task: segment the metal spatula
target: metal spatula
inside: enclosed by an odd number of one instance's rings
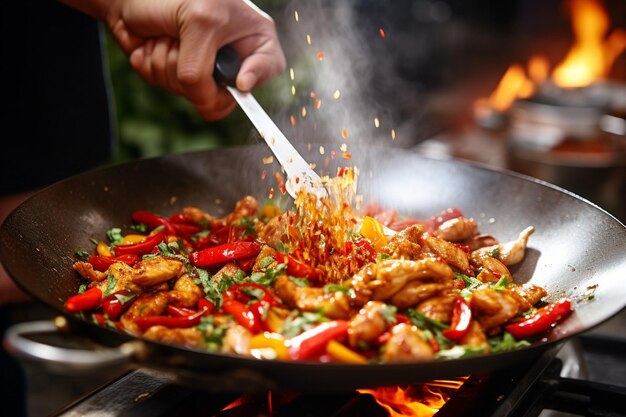
[[[265,141],[286,173],[287,179],[285,184],[287,192],[294,198],[302,187],[309,192],[315,194],[320,198],[326,196],[327,192],[323,185],[320,177],[309,165],[293,146],[263,109],[251,93],[245,93],[236,89],[235,84],[236,77],[240,68],[240,60],[235,51],[230,47],[224,47],[217,54],[214,76],[217,81],[225,86],[246,114]]]

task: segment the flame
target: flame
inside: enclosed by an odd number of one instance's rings
[[[519,65],[513,63],[508,69],[502,78],[494,91],[488,99],[488,103],[492,109],[499,111],[503,111],[509,108],[515,98],[519,97],[525,87],[527,79],[523,68]]]
[[[619,29],[606,38],[610,23],[607,13],[598,0],[571,0],[572,25],[575,41],[565,58],[554,70],[553,77],[556,84],[562,87],[583,87],[589,85],[595,81],[606,76],[618,55],[626,48],[626,33]]]
[[[372,395],[378,404],[382,406],[389,414],[390,417],[430,417],[437,413],[445,404],[453,393],[461,387],[468,377],[462,377],[455,380],[437,380],[422,384],[419,384],[406,387],[397,386],[391,387],[384,387],[373,389],[357,389],[359,393]]]

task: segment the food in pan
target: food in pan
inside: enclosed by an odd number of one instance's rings
[[[395,211],[385,211],[373,204],[358,211],[337,195],[319,200],[315,196],[301,193],[292,209],[284,212],[270,202],[262,205],[253,197],[243,197],[226,217],[218,217],[192,206],[167,216],[139,210],[131,214],[133,225],[127,230],[111,228],[92,253],[81,251],[73,267],[86,281],[77,294],[65,301],[66,310],[110,327],[159,342],[266,359],[354,363],[426,361],[471,356],[521,348],[543,334],[569,313],[572,305],[567,299],[546,303],[547,290],[532,284],[518,285],[507,267],[522,261],[533,226],[523,229],[515,241],[502,244],[493,237],[479,234],[477,223],[457,209],[449,209],[427,220],[400,218]],[[341,170],[337,178],[342,181],[354,174],[349,170]]]

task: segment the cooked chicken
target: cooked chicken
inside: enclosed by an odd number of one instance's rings
[[[255,229],[259,238],[271,246],[276,246],[276,242],[282,242],[283,238],[286,234],[288,223],[288,218],[290,215],[290,211],[281,215],[276,216],[271,219],[265,224],[259,222]]]
[[[425,235],[423,238],[422,249],[423,253],[435,255],[442,258],[453,267],[460,272],[467,275],[473,276],[473,272],[469,263],[469,255],[463,250],[447,241],[434,236]]]
[[[415,224],[405,229],[394,235],[391,238],[388,244],[383,248],[383,252],[388,253],[392,259],[407,259],[414,260],[418,259],[421,251],[421,247],[419,243],[424,230],[423,224]]]
[[[469,345],[475,347],[484,347],[487,351],[484,353],[489,353],[491,349],[486,336],[478,322],[474,320],[471,323],[468,331],[458,342],[462,345]]]
[[[457,296],[455,293],[450,295],[444,295],[431,298],[421,302],[415,309],[431,319],[445,323],[449,323],[451,322],[453,302]]]
[[[389,363],[394,362],[403,362],[428,361],[434,359],[434,352],[431,346],[423,338],[419,329],[415,326],[404,323],[400,323],[392,328],[390,338],[384,346],[384,350],[382,354],[382,360]]]
[[[529,226],[520,233],[518,239],[504,244],[498,244],[481,248],[472,252],[471,257],[476,264],[481,264],[482,259],[489,257],[496,257],[508,266],[519,263],[524,257],[529,236],[535,231],[534,226]]]
[[[487,334],[497,334],[500,330],[500,326],[517,315],[521,311],[518,299],[515,295],[511,295],[507,290],[498,291],[491,288],[481,288],[474,291],[470,302],[474,317],[480,324]]]
[[[137,293],[141,292],[141,288],[133,282],[135,269],[122,262],[118,262],[111,265],[106,272],[106,279],[98,282],[96,286],[102,290],[103,294],[113,294],[121,291],[125,291],[133,293]]]
[[[311,312],[320,311],[325,315],[332,318],[348,318],[350,311],[349,297],[342,292],[328,293],[322,288],[316,287],[301,287],[292,281],[288,276],[283,274],[276,278],[275,287],[278,296],[288,305],[292,307],[296,307],[303,311]]]
[[[102,281],[107,279],[107,273],[96,270],[93,267],[89,262],[78,261],[73,264],[73,269],[79,273],[82,277],[92,282],[97,282]]]
[[[278,263],[279,262],[275,261],[269,264],[261,266],[261,264],[265,259],[269,257],[276,258],[277,251],[268,245],[264,245],[257,257],[254,264],[252,268],[252,272],[263,272],[269,268],[275,268]]]
[[[353,347],[357,347],[360,341],[368,343],[373,341],[387,330],[390,324],[384,317],[383,310],[387,304],[379,301],[369,301],[350,321],[350,326],[348,330],[348,336],[349,344]]]
[[[165,292],[158,292],[153,294],[149,293],[145,293],[141,295],[135,300],[127,311],[121,316],[120,320],[126,330],[136,333],[141,333],[141,330],[137,324],[135,324],[133,320],[138,317],[161,315],[166,309],[168,304]]]
[[[183,264],[181,261],[175,259],[165,258],[161,256],[155,256],[143,260],[136,264],[134,270],[132,278],[132,282],[143,287],[147,287],[162,283],[176,277],[181,273]]]
[[[477,233],[477,225],[474,219],[469,219],[460,217],[458,218],[450,219],[441,224],[434,233],[435,236],[448,241],[457,242],[465,241],[474,237]]]
[[[194,207],[184,207],[181,212],[183,218],[190,222],[201,225],[205,224],[211,227],[215,226],[217,224],[221,223],[221,221],[213,216],[198,208]]]
[[[237,201],[234,209],[226,218],[227,225],[235,221],[240,220],[247,217],[251,217],[255,216],[258,209],[258,202],[253,196],[247,196]]]
[[[160,325],[149,327],[149,329],[142,335],[145,337],[152,340],[169,344],[181,345],[191,347],[198,348],[202,347],[203,338],[201,333],[196,327],[182,328],[168,328]]]
[[[452,282],[433,283],[425,282],[421,280],[417,280],[408,283],[390,298],[392,304],[401,309],[417,305],[421,302],[430,298],[446,292],[452,288]]]
[[[252,333],[242,326],[237,324],[229,327],[224,336],[223,340],[222,351],[229,353],[234,353],[245,356],[250,356],[250,341],[252,337]]]
[[[512,280],[512,275],[506,266],[502,262],[495,258],[489,257],[481,259],[481,263],[483,268],[481,272],[477,275],[477,279],[483,282],[494,282],[499,281],[502,277],[506,277],[510,283]]]
[[[204,292],[202,288],[200,288],[188,274],[184,274],[176,280],[172,290],[167,293],[168,301],[175,306],[188,307],[186,308],[195,307],[197,304],[199,299],[204,296]]]

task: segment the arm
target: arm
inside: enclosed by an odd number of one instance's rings
[[[231,45],[242,59],[242,66],[237,78],[237,87],[243,91],[249,91],[280,73],[285,67],[285,58],[278,39],[274,23],[271,18],[247,0],[59,0],[62,2],[104,22],[124,51],[129,55],[132,66],[147,82],[164,88],[172,93],[184,96],[191,101],[198,112],[209,121],[225,117],[234,107],[234,102],[225,90],[218,87],[213,79],[213,69],[217,50],[226,45]]]

